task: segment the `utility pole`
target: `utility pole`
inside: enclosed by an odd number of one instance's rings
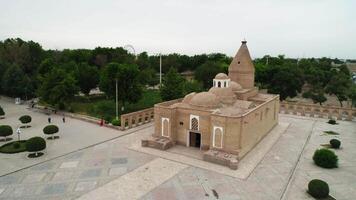
[[[118,81],[116,78],[116,120],[118,120]]]
[[[162,57],[160,52],[160,89],[162,86]]]

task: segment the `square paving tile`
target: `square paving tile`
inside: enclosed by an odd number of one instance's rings
[[[128,162],[126,157],[124,158],[113,158],[112,157],[111,162],[113,165],[120,164],[126,164]]]
[[[45,163],[43,164],[42,164],[32,167],[31,170],[40,171],[47,171],[53,168],[55,164],[56,163]]]
[[[101,169],[88,169],[90,170],[86,170],[81,173],[79,177],[80,178],[91,178],[100,176],[101,172]]]
[[[7,175],[7,176],[0,177],[0,185],[7,185],[17,183],[19,181],[20,177],[16,176]]]
[[[94,189],[97,183],[96,181],[88,181],[86,182],[81,182],[77,183],[75,190],[76,191],[86,191]]]
[[[121,175],[125,174],[127,172],[127,168],[125,167],[114,167],[116,168],[112,168],[109,170],[109,174],[110,176]]]
[[[60,167],[61,168],[74,168],[78,166],[79,162],[80,161],[71,161],[67,162],[63,162]]]
[[[67,186],[68,188],[68,183],[59,183],[57,184],[53,184],[45,186],[41,193],[41,194],[45,195],[49,195],[62,194],[65,192],[66,192]]]
[[[60,181],[74,179],[75,177],[73,176],[74,172],[69,171],[66,171],[62,172],[56,172],[52,179],[52,181]]]
[[[46,175],[46,173],[37,173],[35,174],[30,174],[25,177],[22,182],[23,183],[28,183],[41,182]]]
[[[39,187],[37,186],[16,186],[10,194],[10,198],[12,196],[19,197],[24,196],[35,195]]]

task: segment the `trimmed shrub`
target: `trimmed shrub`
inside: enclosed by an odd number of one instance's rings
[[[331,139],[330,142],[331,147],[335,149],[339,149],[341,144],[341,142],[339,140],[335,139]]]
[[[2,107],[0,105],[0,117],[5,115],[5,113]]]
[[[329,187],[327,183],[323,181],[318,179],[313,179],[315,180],[311,180],[308,185],[308,193],[315,198],[325,198],[329,196]]]
[[[14,150],[15,149],[19,149],[21,145],[20,142],[14,142],[13,145]]]
[[[120,119],[113,119],[111,123],[112,123],[112,125],[116,126],[120,126],[121,124],[121,123]]]
[[[45,149],[46,147],[46,141],[41,137],[33,137],[28,140],[27,139],[26,146],[26,150],[29,152],[31,152],[35,154],[35,157],[37,157],[39,151],[41,151]]]
[[[313,156],[313,159],[316,165],[317,165],[324,168],[337,168],[338,166],[338,158],[336,154],[332,151],[328,149],[319,149],[317,150],[316,150]]]
[[[337,124],[336,121],[337,120],[331,119],[326,123],[328,123],[333,125]]]
[[[59,128],[55,125],[47,125],[47,126],[43,128],[43,133],[47,135],[52,135],[51,139],[52,138],[53,140],[53,134],[57,133],[59,132]]]
[[[0,136],[5,137],[6,140],[6,137],[11,135],[13,134],[13,130],[11,126],[7,125],[0,125]]]
[[[26,124],[31,122],[32,120],[31,116],[27,115],[23,115],[25,116],[22,116],[18,119],[22,122],[20,123]]]

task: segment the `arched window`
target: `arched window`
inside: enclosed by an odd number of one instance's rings
[[[218,86],[220,89],[221,85],[221,82],[219,80],[218,82]]]
[[[213,147],[220,148],[222,148],[223,140],[223,136],[222,127],[214,127],[213,143]]]
[[[162,118],[162,136],[169,137],[169,119],[167,118]]]
[[[226,86],[227,82],[225,80],[224,82],[224,86],[226,89],[227,85]]]
[[[197,127],[199,127],[198,124],[198,120],[196,118],[192,118],[191,121],[191,130],[196,130],[197,132],[199,128]]]

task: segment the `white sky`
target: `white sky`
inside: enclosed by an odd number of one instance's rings
[[[129,44],[133,45],[138,53],[146,50],[149,54],[178,52],[191,55],[196,54],[218,52],[234,55],[239,47],[241,39],[246,38],[252,57],[260,57],[266,54],[273,55],[284,54],[288,57],[321,57],[356,58],[356,0],[259,0],[218,0],[96,0],[0,0],[0,41],[10,37],[19,37],[26,40],[33,40],[40,43],[45,49],[84,48],[93,48],[97,46],[107,46],[114,47]]]

